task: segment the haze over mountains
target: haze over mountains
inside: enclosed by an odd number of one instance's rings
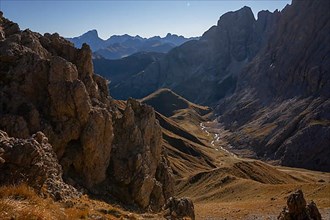
[[[173,48],[182,44],[190,40],[198,39],[198,37],[187,38],[173,34],[168,33],[165,37],[156,36],[149,38],[143,38],[138,35],[134,37],[126,34],[124,35],[114,35],[106,40],[101,39],[98,35],[97,30],[91,30],[82,35],[78,37],[70,38],[66,38],[70,41],[74,43],[77,48],[81,48],[82,44],[85,43],[89,44],[91,48],[94,53],[94,57],[98,57],[100,56],[109,59],[117,59],[125,57],[138,52],[154,52],[165,53]]]

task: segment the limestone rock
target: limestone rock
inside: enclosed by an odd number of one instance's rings
[[[112,186],[112,192],[118,197],[123,198],[128,204],[133,202],[146,209],[150,204],[150,209],[159,210],[173,189],[173,181],[170,172],[170,168],[165,165],[162,153],[162,148],[161,129],[159,124],[155,117],[155,113],[151,107],[140,103],[132,99],[128,99],[126,107],[121,118],[115,120],[114,140],[113,145],[108,173],[110,174],[110,183]]]
[[[290,213],[296,213],[297,215],[303,212],[305,208],[306,204],[306,202],[304,198],[303,193],[301,190],[299,190],[289,196],[287,200],[287,204],[289,212]]]
[[[63,200],[79,196],[77,190],[63,182],[62,177],[62,171],[52,147],[48,142],[48,138],[41,132],[34,134],[32,138],[26,139],[10,138],[5,132],[0,130],[0,145],[2,162],[0,165],[0,184],[16,184],[24,182],[27,183],[34,188],[40,193],[58,200]]]
[[[1,16],[0,23],[0,28],[5,34],[5,38],[0,43],[0,128],[14,138],[9,138],[6,133],[1,133],[3,142],[0,148],[0,184],[23,180],[34,187],[40,189],[44,187],[51,189],[51,195],[56,198],[63,198],[61,188],[69,191],[70,187],[63,182],[62,178],[74,185],[96,195],[104,196],[110,192],[117,195],[118,199],[145,209],[159,210],[167,199],[173,192],[172,172],[165,155],[162,151],[161,137],[161,131],[153,109],[134,100],[129,100],[126,109],[122,114],[114,104],[108,92],[107,81],[93,72],[92,55],[89,45],[85,45],[80,49],[74,48],[73,44],[56,34],[47,34],[41,35],[30,30],[20,31],[17,25]],[[29,139],[33,133],[37,133],[33,138]],[[17,174],[22,173],[26,178]]]
[[[174,197],[170,197],[166,203],[165,207],[164,205],[165,212],[164,217],[168,219],[175,220],[185,219],[190,218],[188,219],[194,220],[195,219],[195,215],[193,202],[189,199],[188,198],[184,198],[178,199]]]
[[[304,1],[294,1],[280,12],[280,16],[266,44],[238,76],[235,93],[230,97],[220,100],[215,110],[219,116],[218,121],[224,125],[232,133],[228,139],[232,146],[238,149],[246,148],[254,152],[255,158],[278,161],[280,165],[299,167],[316,170],[330,171],[330,161],[326,158],[330,157],[329,139],[330,135],[329,122],[330,116],[327,110],[330,105],[329,97],[330,91],[330,59],[327,54],[330,49],[330,25],[329,21],[330,15],[325,8],[330,8],[330,1],[317,1],[308,0]],[[264,21],[266,15],[261,15]]]
[[[279,220],[305,220],[310,219],[317,220],[321,220],[322,218],[315,203],[313,201],[306,206],[306,202],[304,198],[303,193],[300,189],[290,195],[287,200],[287,207],[285,207],[278,217]]]
[[[315,220],[322,220],[322,217],[314,201],[312,201],[307,205],[306,210],[308,214],[308,216],[310,216]]]
[[[109,163],[113,137],[112,117],[110,113],[103,109],[94,109],[90,114],[89,120],[84,129],[80,138],[83,149],[83,166],[79,173],[85,173],[86,182],[87,186],[92,187],[92,186],[101,182],[106,179],[106,171],[108,167]]]

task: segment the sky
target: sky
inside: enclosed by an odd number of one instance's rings
[[[151,0],[144,1],[134,0],[127,1],[127,0],[62,0],[0,0],[0,9],[4,14],[5,17],[19,24],[21,29],[28,29],[41,33],[52,33],[56,32],[65,37],[73,37],[78,36],[92,29],[96,29],[101,38],[106,39],[113,35],[129,34],[134,36],[139,35],[143,37],[160,36],[164,36],[168,33],[178,34],[187,37],[200,36],[213,25],[216,25],[221,15],[229,11],[234,11],[246,6],[250,6],[256,18],[258,12],[262,10],[268,10],[272,12],[277,9],[282,10],[286,5],[291,3],[291,0],[271,0],[273,1],[259,0],[250,1],[244,0],[216,0],[208,1],[194,0],[190,1],[180,0],[169,0],[165,1]]]

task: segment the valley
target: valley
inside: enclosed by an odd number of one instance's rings
[[[193,198],[195,207],[196,219],[277,219],[279,213],[285,205],[287,197],[299,188],[304,192],[306,200],[313,200],[317,205],[324,219],[330,218],[330,174],[326,172],[320,172],[302,169],[279,166],[274,166],[274,161],[264,162],[254,159],[246,159],[253,156],[244,150],[235,150],[225,139],[227,132],[211,119],[215,117],[209,112],[205,115],[200,115],[191,108],[182,109],[182,104],[168,112],[162,112],[170,117],[166,120],[173,125],[172,130],[177,130],[174,126],[188,131],[196,137],[193,145],[188,139],[180,138],[189,143],[171,142],[166,142],[171,131],[164,129],[170,127],[161,123],[165,145],[168,150],[169,159],[176,178],[176,192],[178,196]],[[185,100],[169,90],[159,90],[145,99],[152,103],[164,103],[164,99],[171,103],[179,103],[173,99]],[[182,111],[191,113],[180,117]],[[187,102],[185,106],[194,106],[194,104]],[[198,106],[203,109],[207,107]]]
[[[0,219],[38,219],[42,220],[55,219],[169,219],[173,220],[270,219],[289,220],[322,219],[330,219],[330,34],[330,1],[294,0],[281,11],[260,11],[256,18],[251,8],[246,6],[223,14],[215,25],[210,28],[199,38],[188,38],[168,33],[165,37],[143,38],[137,35],[114,35],[106,40],[100,38],[95,29],[78,37],[67,39],[56,33],[40,34],[29,29],[21,30],[18,24],[0,14]]]

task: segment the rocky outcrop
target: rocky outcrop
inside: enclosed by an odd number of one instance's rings
[[[200,104],[211,104],[232,93],[235,89],[237,76],[244,66],[253,59],[256,54],[265,43],[273,27],[277,22],[279,16],[279,12],[271,13],[267,11],[260,12],[256,21],[250,8],[246,7],[239,10],[222,15],[216,26],[214,26],[204,33],[200,40],[196,41],[190,41],[172,50],[161,60],[152,64],[138,74],[134,75],[129,79],[121,82],[117,87],[112,89],[112,93],[116,98],[125,99],[129,97],[142,98],[161,88],[168,88],[192,102]]]
[[[16,151],[18,147],[14,149],[16,158],[21,158],[19,162],[7,155],[9,146],[5,148],[4,156],[1,161],[5,160],[5,166],[1,164],[0,171],[2,177],[0,184],[4,184],[6,178],[10,178],[10,172],[14,172],[15,166],[6,171],[6,163],[15,164],[19,163],[31,179],[38,170],[39,163],[35,166],[30,157],[25,153],[32,153],[33,149],[47,148],[46,155],[50,151],[55,153],[51,159],[56,169],[63,168],[63,179],[73,185],[91,192],[102,195],[107,193],[106,189],[113,186],[128,193],[133,204],[144,209],[151,207],[161,207],[172,193],[171,170],[166,164],[166,155],[162,153],[160,128],[156,119],[152,108],[142,105],[135,101],[129,101],[126,110],[122,115],[109,95],[107,80],[93,73],[92,54],[88,45],[84,44],[81,49],[74,48],[73,44],[56,34],[51,34],[40,35],[29,30],[21,31],[16,24],[0,15],[0,28],[2,36],[0,42],[0,129],[8,133],[11,137],[28,139],[27,141],[19,139],[10,139],[13,143],[20,142],[27,142],[28,150]],[[47,137],[49,142],[42,144],[28,138],[33,134],[41,131]],[[62,171],[54,171],[59,179],[62,175]],[[42,157],[43,153],[38,154],[33,153],[33,157]],[[123,163],[125,158],[131,163]],[[33,165],[24,167],[29,164]]]
[[[152,210],[158,210],[162,207],[158,204],[164,204],[166,200],[173,194],[173,178],[167,161],[164,154],[162,156],[162,149],[161,128],[155,117],[155,113],[151,107],[140,103],[132,99],[128,99],[126,108],[121,117],[115,121],[115,133],[113,145],[113,149],[111,155],[111,162],[108,171],[110,178],[110,185],[112,185],[112,192],[119,197],[124,199],[128,203],[134,202],[144,208],[150,205]]]
[[[45,196],[49,196],[57,200],[64,200],[80,196],[75,188],[65,183],[62,179],[62,169],[53,150],[52,146],[48,143],[48,139],[42,132],[38,132],[28,139],[10,138],[7,133],[0,130],[0,171],[1,169],[0,178],[0,184],[17,184],[26,183]]]
[[[172,198],[169,198],[165,206],[164,205],[165,212],[164,217],[167,219],[178,219],[176,220],[183,219],[188,219],[186,218],[193,220],[195,219],[195,215],[193,202],[189,199],[187,198],[183,198],[179,199],[174,197],[170,197]]]
[[[329,124],[330,116],[327,110],[330,105],[329,97],[330,91],[330,60],[328,55],[330,38],[328,34],[330,30],[330,14],[324,9],[330,7],[329,1],[293,1],[292,5],[288,6],[282,11],[278,24],[271,35],[267,44],[247,66],[239,76],[236,90],[233,96],[220,101],[217,108],[217,112],[220,116],[218,120],[234,133],[229,138],[232,145],[237,148],[248,148],[253,150],[258,158],[278,161],[281,165],[300,167],[317,170],[330,171],[330,164],[328,158],[330,154],[329,142],[330,134]]]
[[[303,191],[299,190],[290,195],[287,200],[287,207],[285,207],[278,217],[279,220],[307,220],[305,219],[321,220],[322,218],[315,203],[312,200],[306,207],[306,202],[302,192]]]

